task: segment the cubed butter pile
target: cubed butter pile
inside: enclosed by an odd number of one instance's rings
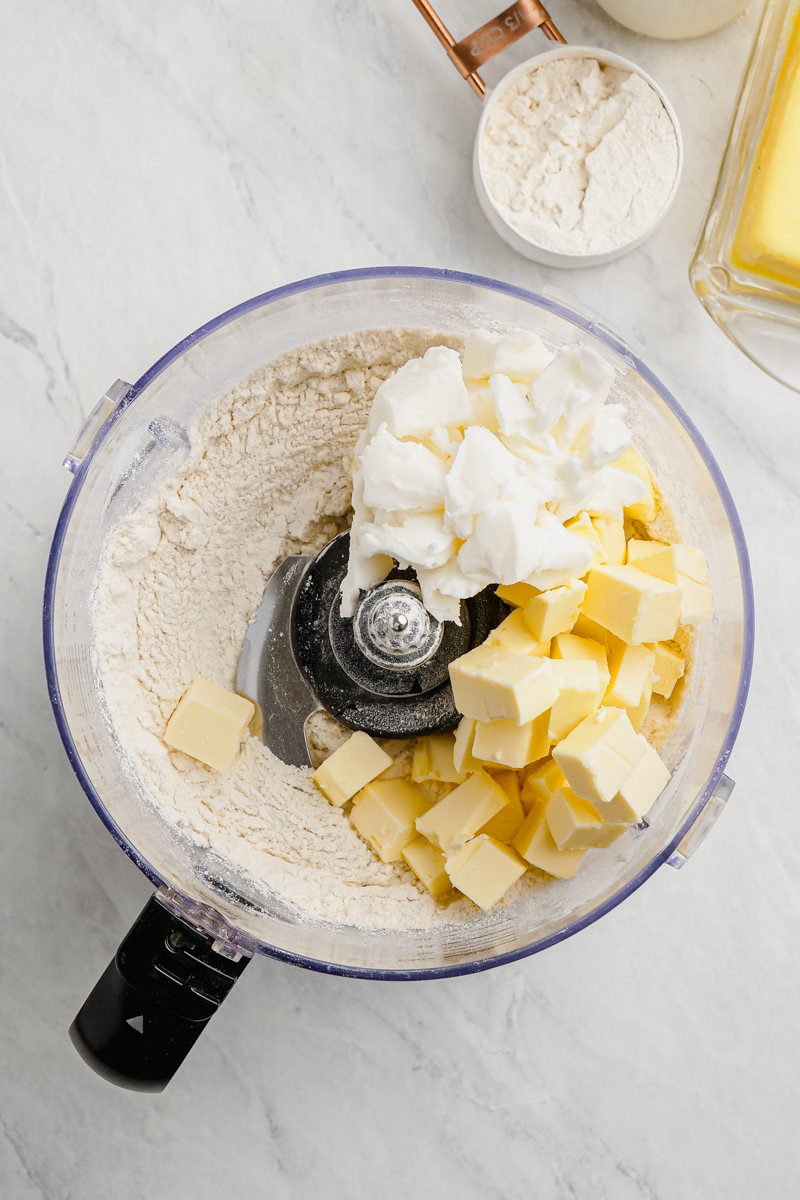
[[[357,733],[322,765],[313,777],[330,802],[340,806],[352,801],[350,821],[383,862],[403,861],[435,899],[448,902],[461,893],[485,911],[495,906],[530,866],[559,879],[573,878],[588,851],[609,847],[647,814],[669,781],[671,773],[640,731],[654,692],[669,700],[686,667],[684,657],[674,641],[679,625],[698,622],[711,614],[711,600],[705,556],[691,547],[624,537],[624,524],[582,514],[571,525],[592,549],[592,560],[584,577],[541,592],[525,583],[497,587],[497,593],[513,610],[482,644],[450,664],[455,702],[463,717],[455,732],[420,738],[415,745],[411,779],[379,779],[392,761],[366,734]],[[420,785],[433,782],[452,789],[435,803],[427,801]],[[651,484],[638,508],[651,519],[654,514]],[[632,451],[634,469],[644,462]]]

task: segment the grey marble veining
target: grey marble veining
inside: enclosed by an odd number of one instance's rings
[[[680,114],[686,146],[685,177],[674,208],[654,237],[630,256],[601,268],[567,273],[541,268],[515,255],[485,224],[472,189],[470,155],[480,107],[407,0],[271,0],[265,4],[35,0],[5,8],[0,53],[0,375],[3,625],[0,1021],[0,1194],[4,1200],[215,1200],[219,1197],[425,1197],[656,1200],[795,1196],[800,1186],[796,1100],[800,807],[798,803],[798,397],[772,382],[735,350],[703,312],[686,282],[688,261],[712,188],[760,4],[719,34],[687,43],[661,43],[626,33],[589,0],[552,0],[551,11],[569,41],[600,45],[634,58],[662,84]],[[757,660],[750,702],[729,770],[738,787],[717,829],[684,871],[663,870],[602,922],[543,955],[475,977],[425,984],[383,984],[328,978],[262,960],[253,964],[166,1093],[156,1098],[114,1091],[82,1066],[65,1036],[71,1019],[150,891],[147,883],[101,828],[69,768],[50,715],[40,651],[41,590],[49,542],[68,478],[58,465],[81,419],[116,376],[133,379],[188,331],[242,299],[294,279],[336,268],[409,262],[475,271],[534,288],[558,286],[645,344],[648,362],[679,397],[712,447],[739,505],[753,560],[759,618]],[[440,0],[441,15],[461,35],[495,11],[485,0]],[[545,45],[535,34],[485,69],[489,82]]]

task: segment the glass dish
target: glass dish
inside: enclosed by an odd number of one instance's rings
[[[752,661],[753,611],[750,571],[744,538],[729,491],[706,444],[671,394],[622,341],[596,321],[555,300],[485,278],[422,268],[379,268],[317,277],[262,295],[220,316],[176,346],[120,397],[83,456],[69,460],[75,475],[56,529],[47,576],[44,615],[46,669],[55,717],[74,771],[105,826],[143,872],[201,925],[217,922],[228,938],[263,954],[322,971],[372,978],[419,979],[479,971],[541,950],[597,920],[634,891],[668,858],[677,866],[693,848],[691,830],[713,796],[720,806],[727,783],[723,774],[743,713]],[[349,331],[399,325],[459,333],[476,326],[533,328],[554,348],[582,338],[618,368],[613,398],[624,405],[637,442],[668,491],[670,505],[686,540],[702,548],[708,558],[716,611],[698,640],[697,662],[679,722],[663,753],[675,776],[645,822],[606,851],[590,855],[574,880],[543,885],[531,896],[460,924],[410,931],[370,930],[308,918],[214,852],[195,845],[161,814],[109,719],[95,653],[94,591],[109,540],[120,519],[141,504],[176,469],[187,449],[186,428],[210,403],[259,366],[292,347]]]
[[[732,341],[768,374],[796,391],[800,391],[800,283],[779,279],[747,265],[735,249],[742,219],[752,205],[752,183],[758,164],[761,144],[800,6],[800,0],[768,0],[743,80],[715,192],[689,270],[693,288],[704,307]],[[793,202],[800,204],[800,195]]]

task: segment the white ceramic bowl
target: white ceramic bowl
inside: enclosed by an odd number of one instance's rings
[[[486,95],[483,113],[478,127],[473,154],[473,178],[479,202],[485,215],[495,230],[507,243],[524,256],[545,265],[572,268],[599,265],[613,260],[629,252],[644,242],[663,220],[673,201],[679,185],[683,162],[683,146],[680,128],[676,114],[666,95],[654,80],[634,63],[616,54],[594,47],[568,45],[560,47],[527,60],[506,75],[496,87]],[[674,127],[678,146],[678,165],[672,188],[663,206],[655,218],[640,234],[619,246],[605,252],[592,254],[586,253],[570,254],[545,248],[525,237],[509,224],[492,199],[485,181],[481,159],[481,148],[485,127],[493,106],[508,89],[515,84],[520,76],[551,61],[566,58],[594,58],[602,64],[637,74],[653,89],[661,101]]]

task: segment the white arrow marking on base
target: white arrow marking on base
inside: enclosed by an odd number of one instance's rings
[[[134,1029],[142,1035],[144,1031],[143,1026],[143,1015],[139,1015],[128,1019],[126,1023]]]

